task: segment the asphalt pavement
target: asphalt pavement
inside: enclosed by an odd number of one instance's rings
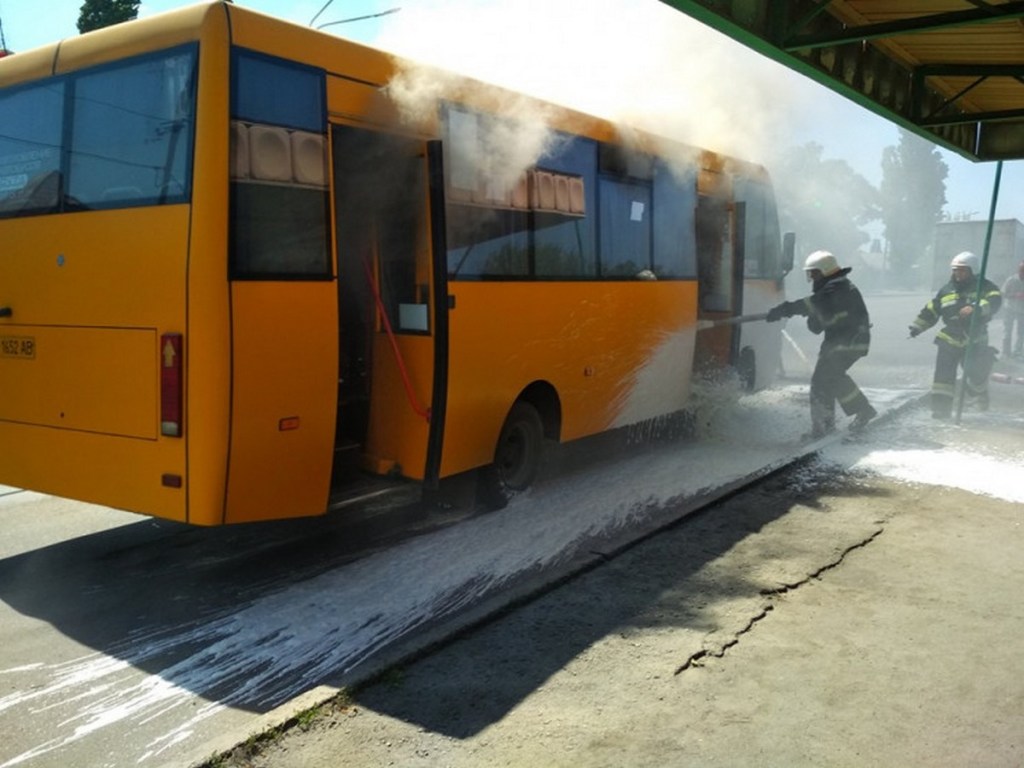
[[[1010,374],[1009,382],[993,382],[991,411],[965,410],[960,423],[931,420],[927,407],[911,409],[872,427],[862,441],[835,440],[813,458],[732,496],[532,601],[383,676],[379,681],[329,703],[264,741],[256,754],[240,748],[228,765],[274,766],[642,766],[1024,766],[1024,516],[1024,385],[1012,383],[1024,370],[1017,361],[1002,361],[996,372]]]

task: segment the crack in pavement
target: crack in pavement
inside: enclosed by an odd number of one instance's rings
[[[824,565],[797,582],[770,589],[761,590],[758,594],[770,600],[795,590],[813,580],[820,578],[823,574],[840,566],[851,552],[866,547],[884,532],[884,526],[879,528],[862,540],[851,545],[842,551],[836,559]],[[756,624],[767,617],[775,606],[769,602],[761,612],[751,617],[749,621],[733,635],[732,639],[724,644],[717,650],[702,649],[692,654],[672,673],[675,677],[695,666],[701,666],[700,662],[706,658],[723,658],[728,650],[738,644],[742,636],[752,631]]]

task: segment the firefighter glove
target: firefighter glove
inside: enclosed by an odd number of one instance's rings
[[[909,337],[914,338],[919,335],[922,331],[917,326],[911,325],[908,330],[909,330]]]
[[[765,318],[767,322],[776,322],[787,316],[785,313],[785,304],[781,304],[770,309],[767,313]]]

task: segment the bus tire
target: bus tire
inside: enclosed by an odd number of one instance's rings
[[[512,497],[525,490],[532,484],[540,468],[544,444],[544,429],[542,420],[535,406],[523,401],[517,401],[511,408],[502,428],[496,445],[493,463],[483,469],[480,481],[480,498],[483,504],[492,509],[502,509]]]

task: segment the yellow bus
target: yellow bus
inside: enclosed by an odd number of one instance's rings
[[[749,386],[762,386],[775,373],[779,351],[778,328],[714,322],[765,310],[778,301],[793,252],[782,244],[769,179],[761,167],[671,143],[451,74],[429,73],[432,95],[413,104],[402,98],[418,69],[392,55],[222,2],[207,2],[5,57],[0,67],[0,483],[204,526],[322,514],[376,478],[434,489],[442,479],[477,469],[494,504],[531,484],[545,440],[568,441],[686,410],[694,372],[701,366],[737,367]]]

